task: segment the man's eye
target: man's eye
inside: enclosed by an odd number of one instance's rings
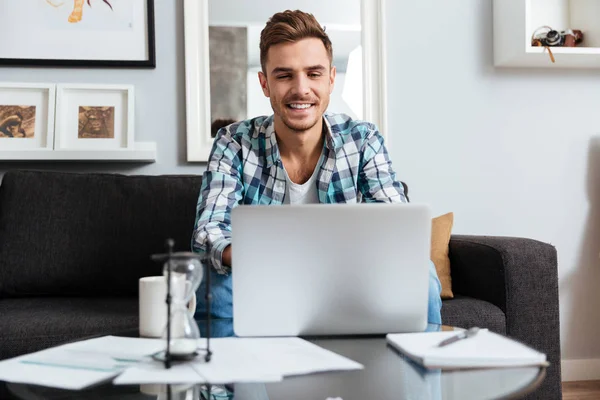
[[[309,77],[313,78],[317,78],[321,76],[321,74],[317,73],[311,73],[310,72]]]
[[[281,76],[277,76],[276,79],[280,80],[289,78],[291,76],[289,75],[279,75]]]

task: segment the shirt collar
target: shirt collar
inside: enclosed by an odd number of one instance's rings
[[[280,156],[274,129],[274,115],[267,117],[258,130],[255,131],[254,138],[258,140],[261,136],[265,138],[264,143],[264,151],[266,163],[266,167],[269,168],[278,163]],[[338,141],[336,140],[339,135],[339,129],[336,129],[336,125],[332,125],[328,114],[323,115],[323,120],[326,131],[325,146],[331,151],[336,149]]]

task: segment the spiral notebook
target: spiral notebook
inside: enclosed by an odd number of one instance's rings
[[[416,333],[388,334],[386,338],[389,345],[402,354],[428,369],[458,369],[539,366],[547,366],[546,355],[531,348],[519,342],[482,328],[474,337],[461,340],[447,346],[437,347],[440,342],[458,334],[456,331]]]

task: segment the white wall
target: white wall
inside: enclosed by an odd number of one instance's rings
[[[259,0],[251,1],[229,0],[209,0],[209,24],[214,25],[234,25],[242,20],[246,24],[258,23],[263,24],[276,12],[288,9],[301,9],[306,12],[312,13],[322,25],[360,25],[360,0]]]
[[[597,71],[514,69],[494,69],[492,65],[492,1],[468,0],[448,2],[421,0],[413,2],[387,1],[387,43],[390,147],[399,176],[409,184],[412,201],[430,203],[436,215],[452,210],[455,214],[454,233],[525,236],[553,244],[558,249],[562,348],[563,358],[569,360],[593,359],[595,379],[600,377],[600,277],[600,121],[597,116],[600,105],[600,76]],[[419,32],[419,40],[413,40],[409,32]],[[569,362],[572,367],[583,363]],[[568,377],[569,371],[563,371],[563,377]]]
[[[571,28],[570,23],[570,0],[530,0],[531,14],[531,28],[534,30],[543,25],[547,25],[557,30],[563,30]],[[528,32],[528,37],[534,32]]]
[[[597,29],[600,24],[600,2],[596,0],[570,0],[569,5],[570,27],[573,29],[580,29],[584,34],[584,41],[583,45],[587,47],[600,47],[600,31]]]

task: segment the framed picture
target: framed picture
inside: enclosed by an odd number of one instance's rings
[[[57,89],[56,112],[56,127],[54,145],[54,150],[106,150],[131,149],[135,148],[134,137],[134,89],[132,85],[104,85],[58,84]]]
[[[13,38],[9,40],[0,40],[0,65],[39,66],[112,67],[155,67],[154,0],[21,0],[0,2],[0,38]]]
[[[9,83],[0,83],[0,150],[53,150],[55,106],[55,84]]]

